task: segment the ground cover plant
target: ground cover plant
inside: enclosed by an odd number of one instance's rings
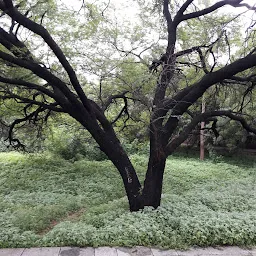
[[[209,160],[201,163],[198,159],[173,156],[171,160],[167,160],[162,199],[162,206],[155,210],[149,207],[137,212],[130,212],[124,189],[114,168],[110,161],[70,161],[47,154],[35,155],[24,155],[17,153],[0,153],[0,247],[47,246],[62,246],[66,245],[83,246],[128,246],[139,245],[175,248],[183,248],[194,245],[206,246],[211,245],[256,245],[256,161],[227,161],[223,159],[219,162]],[[140,155],[132,155],[132,161],[138,170],[139,178],[143,179],[147,163],[147,157]]]

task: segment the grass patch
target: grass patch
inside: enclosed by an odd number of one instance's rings
[[[214,163],[210,161],[201,162],[192,158],[172,157],[167,162],[164,181],[162,205],[156,210],[147,207],[143,212],[130,213],[121,180],[117,172],[109,161],[98,162],[81,160],[73,163],[50,155],[23,155],[16,153],[0,153],[0,247],[59,246],[131,246],[136,245],[155,246],[167,248],[184,248],[194,245],[206,246],[213,245],[256,245],[256,161],[239,162],[231,160]],[[138,171],[139,177],[142,181],[147,164],[147,158],[143,156],[133,155],[132,160]]]

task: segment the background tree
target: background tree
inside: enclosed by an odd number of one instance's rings
[[[244,7],[255,12],[256,8],[240,0],[224,0],[213,3],[207,2],[200,4],[196,1],[190,0],[177,4],[170,1],[138,2],[141,27],[131,23],[124,27],[130,29],[131,34],[124,34],[117,25],[113,27],[113,20],[106,18],[108,4],[102,9],[104,3],[97,7],[83,1],[83,14],[78,12],[78,28],[72,17],[66,18],[71,13],[52,1],[18,1],[4,0],[0,3],[1,15],[0,42],[0,57],[2,64],[0,79],[2,104],[6,102],[14,102],[22,107],[23,116],[10,121],[9,141],[14,147],[22,146],[21,141],[13,135],[15,128],[25,123],[42,125],[53,112],[66,113],[83,126],[93,137],[101,149],[113,163],[121,175],[129,202],[130,210],[134,211],[150,205],[156,208],[160,205],[163,177],[166,159],[184,142],[201,121],[209,122],[215,132],[217,117],[227,117],[238,122],[249,132],[256,133],[256,129],[251,126],[254,120],[245,114],[245,105],[255,86],[256,47],[253,38],[255,21],[248,26],[246,37],[242,34],[240,40],[234,32],[235,24],[241,15],[226,16],[221,14],[216,18],[217,12],[226,6],[234,8]],[[121,117],[125,124],[130,116],[131,102],[145,106],[150,116],[149,124],[150,152],[148,166],[143,188],[139,182],[136,172],[115,132],[115,125]],[[158,31],[153,33],[160,35],[156,42],[148,36],[149,30],[145,21],[150,14],[156,13]],[[233,91],[241,91],[236,95],[243,96],[237,105],[231,104],[232,96],[224,97],[225,87]],[[204,114],[199,113],[200,99],[204,94],[209,104]],[[91,70],[100,78],[99,82],[87,79],[83,75]],[[157,58],[149,64],[148,60],[153,48]],[[108,9],[118,25],[120,16],[116,16],[112,9]],[[95,45],[91,52],[78,45]],[[154,62],[153,74],[149,73],[148,68]],[[116,102],[120,102],[120,108],[110,106]],[[72,29],[72,33],[63,34],[63,30]],[[106,31],[100,38],[97,31]],[[99,83],[96,93],[91,90]],[[163,16],[158,19],[159,11],[163,11]],[[53,19],[53,11],[60,14]],[[131,64],[139,62],[136,68]],[[78,43],[75,38],[83,38]],[[100,51],[99,45],[106,49]],[[96,39],[101,44],[95,44]],[[56,24],[62,20],[63,24]]]

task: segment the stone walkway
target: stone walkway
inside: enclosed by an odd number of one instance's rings
[[[27,249],[23,248],[17,249],[0,249],[0,256],[256,256],[256,248],[250,250],[237,247],[222,247],[214,248],[210,247],[206,248],[194,248],[186,251],[172,250],[162,250],[156,249],[139,246],[132,248],[125,248],[121,247],[115,248],[105,247],[93,248],[63,247],[41,248],[31,248]]]

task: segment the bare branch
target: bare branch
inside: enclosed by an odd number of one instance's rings
[[[181,7],[174,18],[174,23],[178,24],[178,21],[181,16],[182,18],[183,13],[185,12],[188,7],[194,0],[187,0]]]
[[[242,82],[256,82],[256,74],[252,74],[252,75],[245,77],[233,76],[230,78],[228,79],[230,80]]]
[[[4,29],[0,28],[0,43],[17,57],[23,58],[24,59],[33,60],[32,54],[30,52],[25,45],[25,44],[18,40],[16,36],[15,35],[11,33],[7,33]]]
[[[41,85],[43,86],[37,84],[21,80],[17,79],[11,79],[0,76],[0,82],[14,85],[23,86],[30,89],[34,89],[43,93],[54,99],[58,102],[59,100],[60,102],[64,99],[59,97],[55,94],[54,93],[47,89],[46,89],[45,85]]]
[[[194,0],[187,0],[181,7],[179,11],[178,10],[177,15],[182,15],[184,12],[188,7]]]
[[[13,131],[17,125],[18,125],[25,122],[30,121],[34,118],[34,121],[35,123],[38,117],[39,113],[44,111],[45,110],[40,107],[37,108],[37,109],[28,115],[25,115],[25,117],[18,119],[14,120],[10,126],[7,140],[9,140],[10,145],[15,148],[23,148],[21,149],[25,150],[25,145],[21,143],[19,139],[15,138],[13,138]]]
[[[4,95],[0,95],[0,99],[4,100],[7,99],[12,99],[19,100],[18,103],[30,103],[30,104],[39,106],[45,109],[48,109],[57,112],[65,112],[64,109],[56,107],[56,103],[46,104],[40,101],[32,100],[28,98],[24,97],[21,96],[13,93],[9,91]]]
[[[203,48],[207,48],[211,49],[214,45],[215,44],[221,39],[224,33],[224,31],[222,31],[216,40],[215,40],[209,44],[207,46],[206,44],[202,45],[195,46],[185,50],[180,51],[176,53],[175,52],[176,57],[182,56],[193,52],[195,51],[199,51],[197,50]]]
[[[199,55],[200,60],[203,70],[207,75],[209,72],[206,66],[205,60],[205,56],[203,56],[203,54],[200,48],[198,48],[197,51]]]
[[[256,56],[255,54],[253,55],[248,55],[245,57],[240,59],[214,72],[207,74],[198,82],[193,85],[192,85],[186,89],[187,94],[176,104],[173,111],[173,115],[180,115],[184,113],[188,108],[190,106],[199,98],[200,98],[207,89],[213,85],[222,81],[225,79],[229,79],[230,78],[238,73],[255,66],[256,64]]]
[[[112,102],[114,100],[120,98],[124,99],[125,97],[125,93],[126,95],[129,91],[127,90],[119,94],[113,95],[112,95],[109,97],[104,105],[103,110],[105,111],[109,106]]]
[[[181,22],[182,21],[195,18],[211,13],[220,8],[226,5],[229,5],[235,7],[241,7],[241,5],[238,5],[244,0],[222,0],[224,1],[220,1],[209,7],[199,11],[194,12],[180,16],[177,17],[176,22],[177,24]]]

